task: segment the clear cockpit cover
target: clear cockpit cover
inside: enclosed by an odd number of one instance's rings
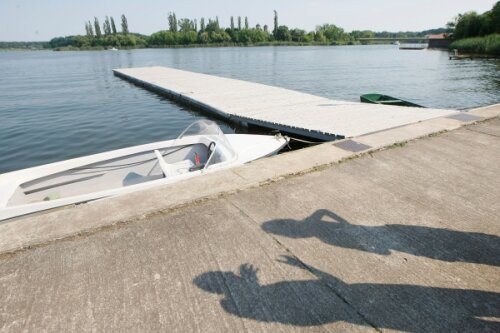
[[[199,120],[192,123],[179,135],[177,139],[181,139],[187,136],[205,135],[214,136],[224,136],[223,132],[218,125],[214,122],[207,120]]]
[[[205,136],[211,138],[211,140],[217,142],[218,145],[221,145],[225,147],[217,147],[217,149],[223,149],[231,155],[236,155],[236,153],[224,134],[220,128],[215,122],[207,120],[198,120],[189,125],[179,136],[176,141],[180,140],[185,137],[190,136]]]

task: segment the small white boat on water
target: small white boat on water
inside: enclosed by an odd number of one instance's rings
[[[0,221],[23,215],[67,205],[86,202],[107,197],[114,196],[172,183],[193,177],[243,164],[256,159],[275,154],[288,142],[287,138],[280,135],[275,136],[242,134],[224,134],[216,124],[202,119],[192,124],[175,140],[163,141],[111,151],[6,173],[0,175]]]

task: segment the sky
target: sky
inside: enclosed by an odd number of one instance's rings
[[[331,23],[341,27],[346,31],[359,30],[388,31],[419,31],[442,27],[458,14],[473,11],[480,13],[491,9],[497,0],[303,0],[231,0],[106,0],[0,0],[0,41],[46,41],[54,37],[81,34],[85,34],[85,22],[97,17],[103,22],[106,15],[113,16],[118,24],[121,14],[126,14],[130,31],[149,35],[154,32],[167,29],[167,16],[169,12],[175,12],[178,19],[183,18],[206,18],[218,16],[222,26],[228,27],[231,16],[248,16],[250,25],[273,26],[273,10],[277,10],[280,24],[312,31],[318,24]]]

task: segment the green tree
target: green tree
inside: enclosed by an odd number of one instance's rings
[[[180,43],[187,45],[196,43],[198,36],[198,34],[194,31],[188,31],[186,32],[182,32],[180,38]]]
[[[219,29],[218,31],[214,31],[210,32],[210,38],[211,42],[218,43],[222,43],[229,42],[231,41],[231,37],[224,31]]]
[[[116,27],[113,17],[110,18],[112,33],[114,35],[118,34],[117,33]]]
[[[241,16],[238,16],[238,30],[242,30],[242,23]]]
[[[292,39],[292,37],[288,27],[286,26],[279,26],[276,33],[275,39],[281,41],[291,41]]]
[[[312,42],[314,41],[315,33],[311,31],[312,32],[307,33],[305,37],[304,35],[304,41],[308,43]]]
[[[492,23],[492,28],[494,33],[500,33],[500,1],[498,1],[491,10],[490,15]]]
[[[316,33],[314,35],[314,40],[315,42],[326,43],[327,41],[327,39],[321,31],[316,31]]]
[[[111,26],[110,21],[108,16],[105,17],[105,22],[103,24],[103,30],[105,35],[111,35]]]
[[[248,18],[249,17],[245,16],[245,29],[247,29],[248,31],[249,27],[249,23]]]
[[[171,12],[168,15],[169,32],[170,31],[174,33],[178,31],[178,24],[175,13]]]
[[[220,28],[217,20],[215,20],[209,19],[209,21],[205,28],[205,31],[210,32],[219,32]]]
[[[210,42],[210,38],[208,32],[203,31],[198,34],[198,42],[201,44],[206,44]]]
[[[85,22],[85,26],[86,34],[87,36],[91,36],[90,33],[89,26],[88,22]]]
[[[97,38],[100,38],[102,34],[101,31],[99,21],[97,17],[94,17],[94,24],[95,34]]]
[[[160,32],[153,33],[149,38],[148,43],[151,45],[163,46],[172,45],[176,45],[177,43],[177,34],[170,31],[158,31]]]
[[[448,22],[447,26],[450,30],[453,29],[454,35],[454,39],[460,39],[487,35],[496,33],[500,33],[500,1],[497,1],[490,11],[488,11],[480,15],[475,12],[470,12],[458,15],[452,22]]]
[[[297,29],[298,28],[290,30],[291,40],[295,42],[304,42],[306,38],[306,32],[305,30]]]
[[[200,32],[204,32],[206,28],[205,23],[205,19],[202,17],[200,20]]]
[[[475,12],[469,12],[462,15],[459,19],[455,27],[454,33],[454,37],[457,39],[472,37],[479,36],[482,26],[482,22],[480,16]]]
[[[315,31],[322,33],[323,35],[328,41],[333,42],[339,42],[343,43],[349,41],[350,37],[348,34],[346,34],[342,28],[340,28],[333,24],[323,24],[322,26],[318,26]]]
[[[94,36],[94,32],[93,27],[91,21],[88,21],[88,27],[90,36]]]
[[[121,18],[122,34],[127,35],[129,32],[128,23],[126,18],[124,14],[122,14]]]
[[[179,31],[182,32],[196,31],[195,26],[194,21],[190,20],[191,19],[183,18],[185,19],[180,19],[178,22]]]
[[[230,18],[230,27],[231,31],[234,31],[235,27],[234,22],[234,18],[232,15]]]

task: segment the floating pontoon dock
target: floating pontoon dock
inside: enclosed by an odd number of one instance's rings
[[[114,69],[115,75],[145,88],[166,96],[181,103],[191,105],[231,121],[245,123],[279,130],[290,133],[322,140],[331,140],[339,138],[354,137],[456,113],[458,111],[426,108],[399,107],[333,100],[327,98],[267,85],[163,67]]]

